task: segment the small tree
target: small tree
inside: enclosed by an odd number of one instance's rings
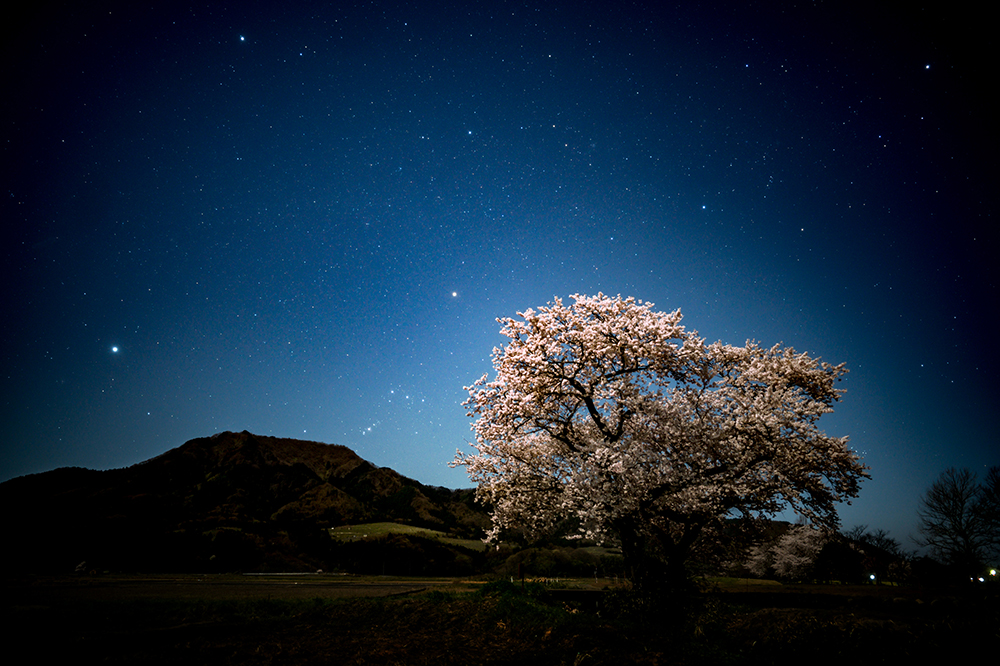
[[[901,545],[896,539],[892,538],[886,530],[880,529],[869,531],[867,525],[859,525],[849,530],[844,532],[844,536],[852,542],[863,555],[863,564],[869,575],[874,574],[878,583],[888,580],[898,582],[906,573],[908,569],[907,555],[902,551]]]
[[[705,528],[727,515],[761,518],[790,507],[819,527],[837,528],[836,502],[855,497],[866,469],[844,439],[828,437],[815,425],[841,395],[834,385],[846,371],[788,348],[710,344],[680,325],[681,314],[654,312],[651,304],[600,295],[592,297],[575,295],[569,307],[557,299],[551,305],[499,320],[510,343],[493,351],[494,379],[485,375],[470,388],[466,404],[476,437],[471,455],[459,452],[453,465],[465,465],[481,500],[492,505],[494,527],[487,538],[498,539],[505,530],[521,527],[537,534],[551,529],[562,517],[575,516],[582,534],[592,538],[617,537],[635,586],[649,591],[665,579],[676,585],[685,579],[685,561]]]
[[[1000,541],[1000,522],[997,517],[1000,512],[1000,468],[994,467],[989,470],[985,482],[981,485],[977,483],[976,475],[968,470],[951,468],[942,473],[922,497],[918,511],[918,529],[921,536],[915,539],[916,543],[930,548],[935,556],[947,564],[958,568],[963,575],[974,575],[989,555],[996,555]]]
[[[757,576],[767,576],[772,574],[778,578],[793,580],[803,580],[813,577],[814,566],[820,553],[826,544],[834,538],[834,534],[828,530],[819,529],[807,524],[800,524],[791,527],[775,541],[755,547],[751,550],[747,568]]]

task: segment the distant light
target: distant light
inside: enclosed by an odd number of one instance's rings
[[[239,39],[242,42],[246,41],[245,40],[245,36],[241,35],[240,34]]]
[[[116,346],[112,346],[111,349],[111,350],[113,353],[117,353],[119,350],[120,349]]]

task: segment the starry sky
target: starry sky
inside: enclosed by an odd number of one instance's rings
[[[632,296],[685,314],[685,324],[710,341],[782,343],[849,367],[839,408],[821,422],[828,435],[848,435],[872,471],[859,499],[841,511],[844,524],[884,528],[909,548],[919,496],[944,468],[1000,465],[996,419],[998,356],[997,103],[990,98],[999,64],[984,17],[950,3],[802,3],[532,2],[122,2],[89,3],[34,2],[27,16],[4,27],[2,119],[2,275],[0,480],[65,466],[117,468],[143,461],[194,438],[229,430],[344,444],[368,460],[434,486],[468,487],[468,477],[447,465],[472,436],[462,389],[490,369],[491,349],[502,342],[496,318],[578,293]]]

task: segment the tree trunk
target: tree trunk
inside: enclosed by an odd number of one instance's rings
[[[698,523],[687,526],[679,539],[674,540],[667,531],[659,528],[638,516],[625,516],[616,521],[615,528],[619,536],[627,573],[637,594],[652,597],[669,597],[690,592],[691,585],[687,574],[686,563],[702,526]]]
[[[630,517],[625,517],[616,522],[616,529],[620,539],[622,552],[624,559],[626,574],[637,592],[644,593],[652,587],[657,573],[658,563],[655,557],[649,552],[650,546],[646,537],[639,528],[635,519]]]

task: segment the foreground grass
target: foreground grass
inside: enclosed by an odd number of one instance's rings
[[[995,646],[1000,636],[996,597],[970,595],[940,598],[926,603],[888,599],[810,598],[807,594],[749,604],[752,595],[722,594],[700,596],[681,613],[675,608],[654,612],[633,603],[627,594],[611,594],[600,613],[586,612],[538,585],[519,586],[496,581],[473,592],[445,592],[443,586],[401,596],[377,598],[253,598],[193,599],[170,596],[114,598],[91,595],[31,595],[22,590],[5,601],[1,621],[16,644],[32,646],[20,664],[59,659],[116,664],[522,664],[789,664],[896,663],[909,657],[916,663],[937,659],[970,657]]]

